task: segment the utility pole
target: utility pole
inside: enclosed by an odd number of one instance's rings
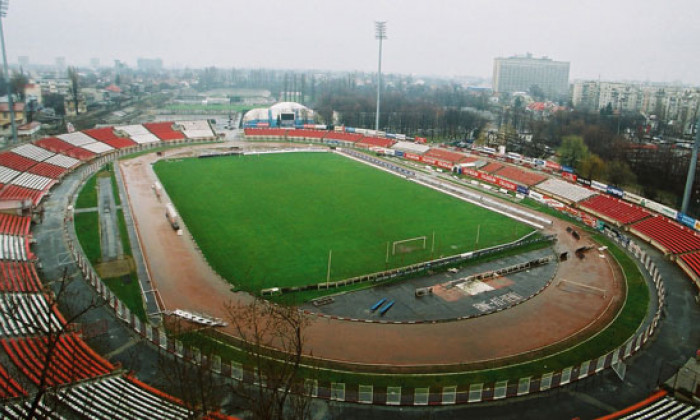
[[[382,78],[381,68],[382,56],[382,41],[387,38],[386,31],[386,21],[375,21],[375,38],[379,40],[378,70],[377,93],[376,117],[375,124],[375,130],[379,132],[380,105],[381,92]]]
[[[682,213],[687,214],[690,202],[690,198],[695,177],[698,154],[698,150],[700,146],[700,119],[698,119],[695,126],[696,131],[695,140],[692,151],[691,159],[690,159],[688,172],[681,210]]]
[[[11,90],[10,79],[6,54],[3,25],[2,20],[6,15],[9,4],[9,0],[0,0],[0,38],[2,50],[4,69],[4,76],[7,84],[8,98],[8,105],[11,122],[12,141],[14,144],[18,144],[17,134],[17,130],[15,118],[14,103]]]

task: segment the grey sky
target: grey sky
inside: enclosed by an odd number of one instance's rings
[[[87,65],[91,57],[99,57],[103,65],[111,65],[116,58],[133,65],[138,57],[162,58],[166,66],[253,67],[374,71],[376,67],[377,43],[374,38],[373,20],[388,20],[388,39],[384,45],[383,71],[410,74],[491,76],[494,57],[530,53],[571,62],[571,78],[600,78],[607,80],[681,81],[700,85],[700,1],[696,0],[479,0],[460,1],[434,0],[379,1],[375,0],[253,0],[249,1],[199,0],[11,0],[8,15],[4,22],[9,61],[15,64],[19,55],[28,55],[32,63],[53,63],[56,56],[65,56],[68,64]]]

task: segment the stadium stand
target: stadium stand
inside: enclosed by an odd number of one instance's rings
[[[37,162],[41,162],[52,157],[54,153],[36,146],[32,144],[25,144],[11,149],[11,152],[25,157],[33,160]]]
[[[359,141],[363,138],[363,134],[352,133],[340,132],[330,131],[324,138],[324,140],[333,140],[342,142],[346,142],[355,143]]]
[[[0,233],[11,235],[15,235],[19,236],[24,235],[29,235],[29,231],[31,222],[31,218],[29,217],[18,216],[4,213],[0,213]]]
[[[33,263],[6,261],[0,261],[0,292],[37,292],[41,290],[41,283]]]
[[[28,158],[14,153],[14,152],[7,151],[0,153],[0,165],[22,172],[26,171],[37,163],[37,161]]]
[[[132,379],[116,376],[80,384],[63,390],[60,394],[61,401],[79,415],[105,419],[118,418],[138,418],[161,419],[188,418],[188,410],[184,408],[182,403],[178,404],[170,399],[151,392],[149,388],[142,387],[140,382]]]
[[[666,252],[674,254],[678,254],[700,249],[700,236],[692,230],[662,216],[654,216],[631,225],[629,230],[648,241],[653,241]]]
[[[122,137],[117,136],[114,132],[113,127],[103,127],[105,128],[92,129],[84,130],[83,132],[98,141],[106,144],[116,149],[119,149],[133,146],[137,143],[128,138]]]
[[[80,147],[89,151],[97,155],[108,153],[114,150],[114,148],[105,143],[97,142],[87,144]]]
[[[287,137],[291,137],[305,139],[316,140],[323,139],[327,133],[326,131],[314,130],[295,129],[287,130]]]
[[[139,144],[144,144],[160,142],[160,139],[150,132],[144,126],[140,125],[128,125],[124,126],[118,126],[114,128],[115,131],[123,136],[131,138],[133,141]]]
[[[4,166],[0,166],[0,184],[4,185],[9,183],[15,178],[20,175],[21,172],[15,170]]]
[[[58,180],[68,171],[68,169],[60,166],[58,166],[44,162],[41,162],[29,169],[27,172],[33,174]]]
[[[679,264],[684,269],[687,267],[690,271],[688,274],[696,280],[700,279],[700,252],[694,252],[680,255],[679,257],[686,267],[683,267],[683,264]]]
[[[579,207],[599,216],[616,222],[622,225],[632,223],[643,219],[651,215],[650,213],[642,208],[633,204],[607,195],[602,194],[594,196],[580,202]]]
[[[3,188],[0,192],[0,201],[19,200],[19,201],[30,200],[34,205],[38,205],[41,200],[45,194],[46,191],[42,191],[23,187],[15,185],[8,185]]]
[[[35,144],[39,147],[55,153],[65,153],[75,148],[76,147],[64,141],[54,137],[47,137],[36,141]]]
[[[51,187],[56,181],[53,179],[31,173],[26,172],[21,174],[17,177],[13,179],[10,185],[14,185],[35,190],[41,191],[45,191]]]
[[[570,202],[578,202],[597,194],[596,192],[580,186],[564,181],[556,179],[549,179],[536,185],[535,189],[541,190],[541,191],[561,198]]]
[[[497,162],[491,162],[484,166],[479,169],[484,172],[493,173],[503,168],[505,165],[502,164]]]
[[[74,333],[63,334],[56,338],[54,352],[47,352],[51,337],[7,338],[0,340],[0,343],[14,364],[35,384],[40,384],[42,374],[46,374],[47,386],[56,386],[110,374],[115,369],[109,362],[98,355],[91,349]]]
[[[0,405],[0,414],[2,414],[1,418],[14,419],[26,419],[29,415],[29,410],[31,406],[30,402],[20,402],[20,403]],[[36,412],[34,418],[45,420],[64,420],[64,418],[57,413],[55,413],[53,408],[47,407],[43,402],[40,402]]]
[[[80,160],[61,154],[55,154],[55,155],[43,162],[44,163],[53,165],[68,169],[71,169],[78,166],[80,164]]]
[[[394,140],[390,139],[375,137],[364,137],[356,143],[357,146],[366,148],[373,147],[377,147],[390,148],[395,142]]]
[[[246,137],[250,137],[252,139],[282,139],[286,138],[287,129],[270,128],[245,128],[244,133]]]
[[[450,151],[437,148],[431,148],[424,156],[433,158],[437,160],[454,164],[459,163],[475,162],[477,158],[470,157],[460,153]]]
[[[192,121],[177,121],[175,125],[182,127],[182,131],[186,138],[191,139],[209,139],[215,137],[215,135],[211,128],[208,121],[204,120],[194,120]]]
[[[28,242],[25,237],[16,236],[12,235],[0,234],[0,259],[5,260],[22,261],[26,261],[33,258],[33,254],[29,250]]]
[[[666,395],[666,391],[660,391],[653,395],[649,398],[639,403],[613,414],[599,418],[598,420],[612,420],[616,419],[627,420],[644,420],[648,419],[661,420],[674,420],[678,419],[689,420],[695,420],[700,419],[700,410],[696,407],[673,399]]]
[[[185,139],[185,135],[181,132],[173,129],[174,122],[155,122],[151,123],[144,123],[143,126],[157,137],[162,141],[166,141],[179,140]]]
[[[545,176],[528,171],[522,170],[512,166],[504,166],[503,168],[495,172],[495,175],[508,179],[515,182],[529,187],[540,183],[546,180],[548,178]]]
[[[64,323],[62,319],[53,309],[49,307],[49,303],[43,295],[38,293],[5,293],[0,300],[0,335],[4,336],[31,335],[35,334],[61,331]]]
[[[0,365],[0,399],[16,398],[17,397],[26,396],[27,392],[18,384],[16,380],[9,376],[9,375],[2,365]]]
[[[75,147],[79,147],[96,142],[97,141],[86,134],[82,132],[74,132],[65,134],[57,135],[57,138]]]

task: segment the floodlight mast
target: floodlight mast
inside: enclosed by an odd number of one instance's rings
[[[386,21],[375,21],[375,38],[379,40],[378,72],[377,95],[376,115],[375,126],[375,130],[379,132],[379,126],[381,93],[382,75],[381,71],[382,51],[382,41],[387,38],[386,31]]]
[[[16,144],[18,143],[17,134],[17,130],[15,118],[14,103],[12,94],[8,67],[6,55],[5,43],[4,38],[3,19],[6,15],[9,4],[9,0],[0,0],[0,40],[2,48],[2,52],[4,69],[4,75],[7,85],[8,101],[8,105],[11,122],[12,142]]]

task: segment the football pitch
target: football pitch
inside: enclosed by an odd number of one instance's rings
[[[262,288],[296,286],[326,282],[330,261],[330,280],[334,281],[509,242],[532,231],[529,226],[347,158],[331,153],[281,153],[273,154],[201,159],[166,160],[157,162],[154,169],[189,230],[208,261],[219,274],[243,290],[259,292]]]

